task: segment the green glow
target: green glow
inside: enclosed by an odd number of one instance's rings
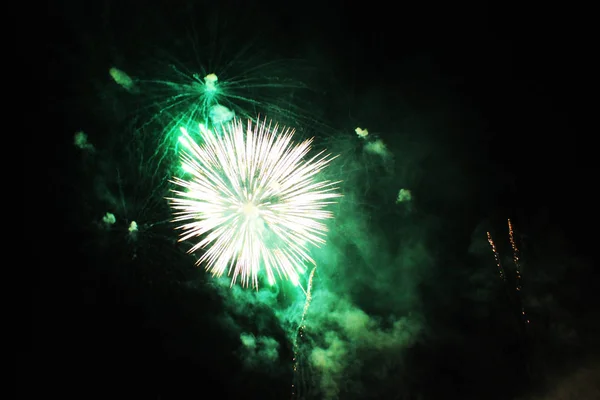
[[[134,88],[134,82],[132,78],[127,74],[125,72],[113,67],[108,70],[110,75],[116,83],[128,91],[132,91]]]

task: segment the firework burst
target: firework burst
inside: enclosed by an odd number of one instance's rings
[[[190,249],[190,253],[201,249],[205,251],[198,261],[215,276],[221,276],[226,270],[232,278],[232,286],[239,277],[243,286],[258,288],[259,275],[265,275],[271,284],[278,278],[298,283],[298,275],[306,271],[306,263],[316,264],[309,254],[310,246],[324,244],[327,228],[323,220],[333,217],[326,207],[341,195],[335,191],[337,182],[319,179],[319,173],[334,159],[323,151],[309,158],[312,138],[296,144],[292,141],[294,130],[263,121],[254,124],[249,120],[246,126],[240,120],[234,120],[217,133],[200,125],[203,142],[197,143],[185,129],[181,128],[182,164],[189,176],[171,180],[177,187],[172,198],[168,198],[175,215],[174,221],[181,224],[177,227],[182,230],[180,241],[197,238],[198,242]]]

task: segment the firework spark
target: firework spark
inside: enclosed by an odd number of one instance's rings
[[[232,286],[240,277],[242,285],[258,288],[259,273],[263,270],[271,284],[277,277],[298,283],[298,274],[305,271],[305,262],[316,264],[309,254],[310,246],[324,243],[327,229],[324,220],[332,217],[332,213],[326,209],[338,196],[336,182],[318,179],[318,175],[334,158],[323,151],[308,159],[312,138],[297,144],[292,141],[294,130],[263,121],[256,124],[249,120],[246,128],[240,120],[234,120],[217,133],[200,125],[203,142],[197,144],[185,128],[181,128],[183,149],[181,156],[182,166],[190,174],[189,178],[171,180],[180,190],[173,190],[175,196],[168,199],[175,214],[174,222],[182,223],[178,228],[182,230],[180,241],[196,238],[200,239],[189,251],[205,250],[198,262],[215,276],[220,276],[227,270],[232,277]]]

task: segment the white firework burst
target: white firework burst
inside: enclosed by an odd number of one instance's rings
[[[309,254],[310,246],[324,243],[327,230],[324,220],[333,217],[326,207],[338,197],[336,182],[319,179],[319,174],[334,158],[324,152],[308,157],[312,138],[295,144],[292,140],[294,130],[263,121],[253,124],[250,119],[246,126],[239,120],[234,120],[217,133],[200,125],[203,142],[198,144],[185,129],[181,127],[183,148],[181,159],[183,167],[190,175],[185,179],[175,178],[171,181],[178,186],[174,197],[168,199],[175,214],[174,222],[182,223],[177,228],[182,230],[180,241],[198,237],[198,242],[190,249],[190,253],[202,248],[205,252],[197,261],[215,276],[222,276],[226,269],[232,277],[232,286],[239,277],[243,285],[258,288],[259,273],[264,272],[270,283],[274,283],[277,277],[298,282],[298,274],[306,271],[306,263],[316,264]]]

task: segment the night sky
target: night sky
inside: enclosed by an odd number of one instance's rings
[[[46,122],[34,116],[27,124],[44,148],[42,176],[28,175],[29,180],[41,179],[41,234],[27,239],[30,244],[36,278],[32,287],[32,343],[19,357],[22,394],[57,394],[68,398],[125,397],[156,399],[186,398],[315,399],[591,399],[600,397],[600,329],[595,265],[597,174],[594,123],[588,122],[594,97],[586,10],[501,4],[451,5],[376,2],[108,1],[49,3],[47,42],[48,78]],[[296,127],[299,135],[315,136],[314,146],[340,155],[327,171],[329,179],[341,180],[343,198],[335,208],[327,244],[314,254],[319,266],[295,365],[293,361],[298,296],[291,288],[253,290],[228,286],[196,266],[184,243],[178,243],[167,200],[169,185],[153,158],[166,117],[153,117],[178,93],[155,89],[165,82],[192,83],[191,73],[217,73],[222,81],[249,76],[280,84],[281,88],[247,87],[244,95],[262,102],[252,110]],[[370,139],[385,142],[386,154],[372,154],[354,129],[367,127]],[[125,71],[136,83],[129,91],[111,81],[110,67]],[[521,291],[508,234],[510,218],[520,255]],[[501,277],[485,233],[489,232],[497,245],[505,279]],[[74,134],[83,130],[94,149],[75,146]],[[410,189],[411,200],[396,203],[399,189]],[[133,237],[126,225],[135,219],[141,228]],[[110,211],[118,221],[109,227],[101,220]]]

